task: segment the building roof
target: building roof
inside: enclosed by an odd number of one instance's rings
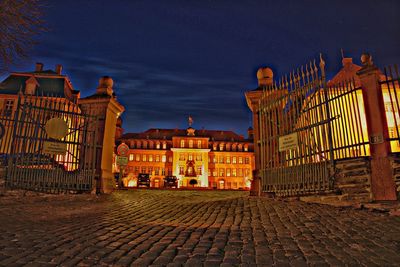
[[[153,139],[160,140],[164,139],[168,140],[172,140],[172,137],[179,136],[183,137],[183,136],[187,137],[187,129],[155,129],[153,128],[148,130],[141,133],[127,133],[123,135],[120,139]],[[200,130],[196,130],[194,137],[208,137],[212,141],[220,141],[241,142],[251,142],[242,136],[237,134],[232,131],[214,130],[208,130],[202,129]]]

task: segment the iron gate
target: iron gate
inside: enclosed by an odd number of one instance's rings
[[[7,187],[54,193],[73,191],[91,191],[94,187],[96,165],[96,145],[97,117],[89,114],[83,114],[77,104],[66,99],[52,96],[47,97],[31,96],[19,94],[15,100],[17,105],[10,111],[3,112],[0,121],[4,129],[4,136],[1,140],[2,163],[7,166],[6,183]],[[52,135],[49,129],[53,128],[52,132],[60,132],[59,127],[65,127],[65,134],[59,137]],[[59,124],[49,125],[51,120],[57,120]]]
[[[278,84],[272,84],[263,88],[262,96],[259,102],[258,118],[259,128],[260,174],[262,181],[262,191],[282,196],[301,195],[322,192],[328,192],[333,189],[334,167],[334,160],[344,158],[369,155],[368,138],[365,125],[365,114],[360,112],[363,102],[361,88],[352,80],[345,83],[333,86],[327,86],[325,78],[325,64],[321,56],[319,66],[313,61],[279,80]]]

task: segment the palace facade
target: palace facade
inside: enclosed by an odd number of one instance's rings
[[[231,131],[215,130],[198,130],[191,127],[185,129],[150,129],[141,133],[128,133],[121,136],[118,141],[129,146],[128,164],[125,168],[123,181],[125,186],[130,187],[137,186],[137,177],[140,172],[150,174],[151,187],[164,187],[163,180],[166,176],[176,176],[179,180],[178,187],[198,187],[214,189],[249,189],[255,162],[254,156],[252,128],[249,128],[247,139]]]

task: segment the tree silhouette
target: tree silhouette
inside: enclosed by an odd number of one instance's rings
[[[37,35],[46,30],[42,18],[42,9],[43,5],[41,5],[40,0],[0,0],[0,72],[7,71],[11,64],[22,58],[26,58],[32,46],[36,43],[35,38]]]

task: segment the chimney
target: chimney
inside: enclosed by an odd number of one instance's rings
[[[43,71],[43,63],[36,63],[35,68],[35,72],[39,72]]]
[[[253,140],[254,138],[254,131],[252,127],[249,127],[248,130],[248,138],[249,140]]]
[[[62,69],[62,65],[60,64],[58,64],[57,63],[56,68],[55,70],[58,75],[61,75]]]

